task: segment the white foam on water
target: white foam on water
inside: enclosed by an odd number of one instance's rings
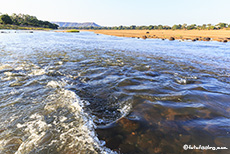
[[[0,71],[6,69],[13,69],[13,67],[8,64],[3,64],[1,65],[0,66]]]
[[[50,130],[48,129],[52,126],[44,122],[44,118],[43,116],[36,113],[34,114],[30,116],[31,121],[24,124],[17,124],[17,127],[25,130],[23,131],[27,133],[25,134],[29,134],[28,138],[23,142],[22,143],[18,149],[15,154],[19,154],[26,153],[30,151],[36,146],[37,146],[40,140],[45,136],[46,132],[46,130]]]
[[[176,79],[176,82],[180,84],[186,84],[187,82],[187,80],[185,79]]]
[[[12,76],[13,73],[11,72],[4,72],[4,75],[8,76]]]
[[[121,108],[117,110],[121,113],[121,117],[123,117],[129,114],[131,110],[132,106],[132,104],[130,103],[128,104],[126,104]]]
[[[63,62],[61,61],[59,61],[54,64],[58,65],[63,65]]]
[[[41,68],[38,66],[32,63],[28,63],[24,62],[22,63],[6,64],[0,65],[0,71],[5,69],[4,76],[1,77],[1,80],[5,81],[14,80],[18,80],[18,77],[35,76],[43,75],[46,74],[46,69]]]
[[[44,150],[48,150],[49,152],[64,153],[99,153],[108,154],[117,153],[112,151],[104,146],[104,142],[99,140],[95,131],[95,125],[92,118],[83,110],[84,102],[73,92],[60,87],[62,87],[62,82],[51,81],[47,84],[47,88],[53,88],[55,89],[48,94],[46,99],[42,103],[44,104],[44,108],[42,113],[35,113],[29,117],[29,121],[22,124],[17,124],[17,128],[23,131],[25,135],[25,139],[18,149],[15,154],[34,153],[44,152]],[[52,119],[49,123],[47,119]],[[59,87],[58,89],[55,88]]]
[[[19,146],[15,154],[40,153],[48,152],[52,153],[62,153],[60,154],[69,153],[100,153],[107,154],[117,153],[112,151],[108,148],[104,146],[105,142],[99,140],[95,131],[95,125],[92,118],[88,114],[84,112],[83,108],[86,103],[86,101],[81,100],[74,92],[64,89],[68,84],[64,81],[55,81],[51,80],[44,87],[50,92],[40,97],[44,98],[42,102],[39,103],[39,109],[32,112],[26,120],[16,124],[16,130],[23,134],[20,138],[20,143],[17,145]],[[18,80],[18,78],[30,76],[37,76],[42,75],[46,73],[46,69],[43,69],[31,63],[22,63],[20,64],[12,64],[13,67],[12,71],[4,72],[4,76],[3,76],[5,80]],[[7,139],[1,140],[0,150],[7,151],[7,147],[10,139],[5,138]],[[7,66],[2,69],[9,68],[11,66]]]
[[[199,78],[195,76],[187,76],[176,73],[174,73],[175,81],[180,84],[186,84],[190,81],[192,80],[196,80]]]
[[[12,73],[10,72],[4,72],[4,74],[5,76],[0,78],[2,79],[0,80],[4,81],[8,81],[14,79],[12,77]]]
[[[65,86],[67,84],[63,82],[53,81],[54,80],[50,81],[47,83],[47,87],[54,88],[61,88]]]
[[[40,75],[44,75],[46,73],[45,69],[32,69],[31,73],[29,73],[29,75],[33,75],[37,76]]]

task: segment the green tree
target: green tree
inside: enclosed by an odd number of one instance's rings
[[[184,23],[181,28],[184,29],[188,28],[187,27],[187,24]]]
[[[196,24],[192,24],[192,25],[187,26],[187,30],[197,29],[196,28]]]
[[[205,24],[204,23],[201,27],[201,29],[205,30],[207,25]]]
[[[136,27],[135,25],[131,25],[130,28],[131,29],[133,30],[137,28]]]
[[[162,29],[167,29],[165,30],[171,29],[171,27],[166,25],[162,27],[164,28]]]
[[[12,14],[10,18],[11,18],[12,22],[13,23],[9,23],[11,24],[24,26],[28,26],[41,27],[48,28],[57,29],[58,27],[58,25],[51,23],[47,21],[38,20],[37,17],[25,14],[18,14],[18,15],[14,13],[15,14]]]
[[[172,30],[175,30],[180,29],[180,26],[178,25],[173,25],[172,28]]]
[[[206,28],[211,29],[209,28],[213,25],[211,24],[207,24],[208,27]]]
[[[4,14],[0,16],[0,22],[3,24],[13,24],[13,22],[9,15],[5,14]]]
[[[227,24],[225,23],[220,23],[216,25],[218,28],[222,29],[227,27]]]
[[[150,30],[154,29],[154,26],[153,25],[149,25],[148,28]]]
[[[123,28],[122,24],[121,26],[118,27],[119,30],[122,30]]]
[[[158,29],[162,30],[163,28],[163,26],[162,25],[158,25]]]

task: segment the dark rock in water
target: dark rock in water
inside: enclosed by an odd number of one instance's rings
[[[163,41],[166,39],[162,38]]]
[[[174,41],[176,39],[174,37],[170,37],[169,39],[170,41]]]
[[[193,42],[197,41],[195,40],[197,39],[192,39]]]
[[[227,43],[229,41],[227,40],[223,40],[224,43]]]
[[[140,37],[137,37],[137,39],[140,39]]]
[[[143,38],[141,39],[146,39],[148,37],[145,35],[141,37]]]
[[[209,37],[204,37],[203,40],[206,41],[210,41],[212,39]]]
[[[209,37],[207,37],[206,40],[209,41],[212,39]]]

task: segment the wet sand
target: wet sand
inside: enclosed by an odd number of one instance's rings
[[[147,39],[147,38],[166,39],[175,40],[173,39],[179,40],[183,40],[202,41],[210,41],[210,40],[222,42],[229,42],[230,40],[230,30],[87,30],[98,34],[102,34],[115,36],[122,37],[130,37]]]

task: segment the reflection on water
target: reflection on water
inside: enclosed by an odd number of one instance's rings
[[[1,88],[0,113],[0,153],[108,153],[150,153],[226,153],[230,150],[207,151],[195,150],[184,150],[183,145],[189,145],[223,147],[230,148],[230,58],[229,43],[224,44],[217,42],[187,42],[152,40],[142,40],[131,38],[120,38],[111,36],[99,35],[87,32],[82,32],[78,34],[45,32],[24,33],[8,33],[0,34],[0,84]]]

